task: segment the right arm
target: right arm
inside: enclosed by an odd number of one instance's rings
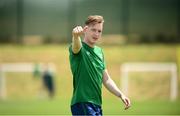
[[[77,54],[80,50],[82,46],[81,39],[80,37],[83,33],[83,28],[80,26],[78,26],[74,28],[72,32],[73,37],[72,38],[72,50],[74,54]]]
[[[129,108],[131,105],[129,98],[124,95],[117,86],[111,78],[106,68],[103,73],[103,84],[110,92],[118,97],[122,100],[125,105],[125,110]]]

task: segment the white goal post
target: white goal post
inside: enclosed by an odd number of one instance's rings
[[[35,69],[36,63],[3,63],[5,64],[0,64],[0,99],[5,99],[7,97],[6,84],[6,80],[5,73],[10,72],[21,73],[19,72],[33,73]],[[55,72],[56,71],[55,66],[53,63],[38,63],[39,67],[39,71],[41,72],[44,71],[45,68],[51,71],[51,72]],[[48,68],[47,66],[48,64]]]
[[[155,63],[157,62],[151,63],[145,63],[139,62],[135,62],[133,63],[125,63],[120,66],[121,79],[121,83],[122,91],[126,94],[128,94],[128,81],[129,77],[128,73],[131,72],[147,72],[151,71],[152,72],[156,72],[169,71],[171,75],[170,84],[170,100],[172,101],[176,100],[178,93],[177,71],[177,67],[175,63]]]

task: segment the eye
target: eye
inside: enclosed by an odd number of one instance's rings
[[[92,29],[93,32],[96,32],[96,29]]]
[[[97,31],[100,33],[103,31],[99,30]]]

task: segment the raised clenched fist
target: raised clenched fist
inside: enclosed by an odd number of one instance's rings
[[[84,30],[81,26],[77,26],[73,29],[72,33],[74,38],[78,37],[82,35]]]

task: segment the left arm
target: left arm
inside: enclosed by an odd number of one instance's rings
[[[125,105],[125,109],[128,109],[129,108],[131,104],[130,105],[130,100],[124,95],[116,85],[109,75],[107,69],[105,69],[103,73],[103,85],[113,94],[121,99]]]

